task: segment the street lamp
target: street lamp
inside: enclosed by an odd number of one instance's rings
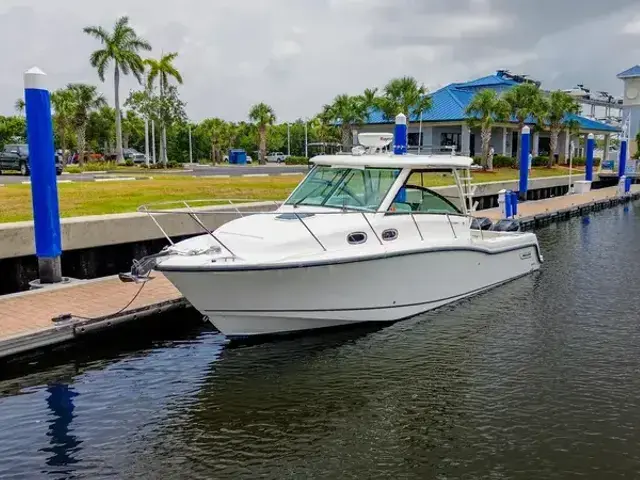
[[[290,156],[291,154],[291,144],[290,127],[290,123],[287,123],[287,155]]]
[[[305,157],[308,158],[308,130],[307,126],[308,122],[308,118],[305,118],[305,125],[304,123],[305,129]]]

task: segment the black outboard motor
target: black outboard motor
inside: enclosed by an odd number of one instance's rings
[[[472,220],[471,225],[471,229],[478,230],[489,230],[492,226],[492,222],[489,218],[485,217],[477,217]]]
[[[494,231],[511,232],[518,232],[521,230],[519,221],[514,219],[500,219],[497,223],[493,224],[490,230]]]

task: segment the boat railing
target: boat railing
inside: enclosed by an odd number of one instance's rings
[[[187,215],[195,222],[202,231],[213,238],[218,245],[225,250],[234,258],[239,258],[237,254],[215,233],[215,229],[229,220],[250,215],[284,215],[297,220],[324,252],[327,248],[305,219],[310,216],[345,215],[352,215],[361,217],[380,245],[385,244],[371,222],[370,216],[378,214],[406,215],[411,218],[421,241],[425,241],[425,236],[415,217],[425,215],[442,215],[446,217],[454,238],[459,237],[451,217],[473,219],[473,216],[461,213],[457,214],[429,212],[366,210],[346,206],[334,211],[325,211],[303,210],[304,207],[294,207],[294,211],[280,211],[279,207],[283,205],[283,201],[268,200],[264,201],[235,199],[204,199],[202,200],[178,201],[161,202],[139,206],[138,212],[147,214],[164,236],[172,247],[176,244],[171,237],[171,232],[161,224],[161,220],[173,215]],[[207,215],[230,217],[218,225],[207,224],[203,219]],[[175,233],[175,236],[183,236],[185,232]]]

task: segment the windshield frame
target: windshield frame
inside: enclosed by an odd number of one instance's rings
[[[396,168],[388,167],[333,166],[323,165],[315,165],[304,179],[298,185],[282,205],[296,208],[300,206],[326,208],[331,208],[343,210],[354,210],[359,212],[378,213],[385,213],[381,208],[389,196],[390,192],[397,190],[397,185],[404,169],[400,166]],[[341,190],[348,182],[347,178],[353,171],[364,172],[378,171],[380,170],[387,171],[392,173],[393,179],[386,188],[378,190],[378,202],[375,207],[346,204],[342,205],[326,204],[333,198],[337,191]],[[331,188],[323,197],[322,203],[313,203],[304,201],[314,190],[299,200],[294,201],[301,188],[313,181],[312,176],[317,175],[319,170],[329,172],[333,170],[342,172],[335,181],[335,185],[327,185]],[[365,184],[363,190],[365,193],[370,191],[370,185]]]

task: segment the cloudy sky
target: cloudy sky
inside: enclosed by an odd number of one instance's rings
[[[152,43],[156,57],[163,51],[179,51],[176,64],[186,80],[181,92],[193,120],[216,116],[235,121],[244,119],[251,104],[261,101],[271,104],[282,122],[312,115],[339,93],[359,93],[367,87],[381,86],[392,76],[413,75],[433,89],[454,81],[463,81],[504,68],[542,80],[545,88],[569,88],[578,83],[619,95],[623,85],[614,75],[640,62],[640,0],[167,0],[0,0],[0,114],[12,114],[14,101],[22,94],[22,72],[35,64],[48,73],[52,90],[71,82],[100,83],[88,61],[89,53],[100,45],[81,31],[85,25],[102,25],[110,28],[118,16],[128,15],[140,35]],[[109,100],[113,97],[112,77],[99,87]],[[125,97],[135,83],[125,80],[121,96]]]

